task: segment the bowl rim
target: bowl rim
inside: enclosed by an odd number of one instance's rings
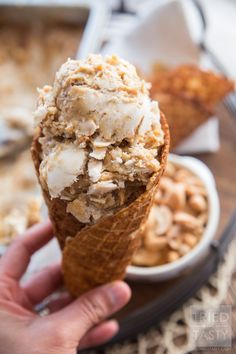
[[[168,160],[176,164],[184,167],[200,178],[206,188],[209,205],[209,212],[207,225],[199,243],[189,252],[174,262],[156,266],[148,267],[143,267],[130,265],[127,269],[127,277],[132,276],[139,276],[143,278],[146,276],[158,275],[163,276],[172,273],[178,274],[189,265],[193,265],[201,256],[208,247],[215,236],[215,232],[218,226],[220,214],[220,204],[215,182],[213,175],[207,165],[197,158],[190,156],[181,156],[169,153]]]

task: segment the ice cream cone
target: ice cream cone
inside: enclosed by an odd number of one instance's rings
[[[152,84],[151,91],[151,97],[159,102],[159,106],[162,112],[166,115],[169,127],[171,139],[171,143],[170,150],[174,149],[186,138],[196,130],[200,126],[206,122],[210,117],[214,116],[217,105],[231,92],[235,91],[235,82],[225,77],[210,71],[206,71],[194,65],[184,64],[175,68],[170,68],[160,63],[156,63],[152,76],[149,78]]]
[[[63,257],[63,273],[66,286],[71,294],[75,297],[99,285],[124,277],[126,268],[129,264],[136,249],[138,248],[140,240],[137,231],[145,221],[152,203],[160,178],[165,168],[169,147],[169,133],[167,124],[164,115],[161,113],[161,125],[165,135],[164,144],[161,148],[158,158],[160,162],[160,170],[152,176],[143,193],[129,205],[121,209],[115,214],[103,217],[95,224],[86,226],[80,222],[71,214],[66,211],[67,201],[56,198],[51,198],[48,191],[42,187],[44,198],[47,205],[50,218],[53,224],[54,231],[62,249]],[[38,141],[40,133],[35,138],[32,145],[32,155],[38,177],[39,177],[39,171],[41,151],[41,146]]]
[[[176,147],[186,138],[198,128],[202,124],[208,120],[212,115],[212,111],[200,102],[188,97],[166,93],[157,93],[154,97],[159,103],[160,108],[167,118],[171,137],[171,144],[170,149],[171,151]]]

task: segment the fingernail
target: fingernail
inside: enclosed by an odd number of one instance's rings
[[[129,300],[131,296],[131,291],[128,285],[125,283],[121,281],[117,281],[115,282],[110,284],[106,286],[106,288],[107,294],[114,309],[118,309],[125,305]]]
[[[120,326],[119,328],[119,324],[118,321],[114,320],[109,320],[108,323],[109,323],[110,331],[112,332],[112,336],[113,336],[117,333],[118,333]]]
[[[119,328],[119,324],[117,320],[113,319],[107,321],[111,327],[112,326],[114,329],[118,330]]]

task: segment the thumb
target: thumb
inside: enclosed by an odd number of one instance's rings
[[[121,308],[129,301],[131,294],[130,289],[127,284],[121,281],[117,281],[112,283],[99,287],[83,295],[65,308],[52,315],[54,317],[54,321],[57,325],[57,328],[65,328],[70,340],[75,340],[79,341],[86,333],[91,328]]]

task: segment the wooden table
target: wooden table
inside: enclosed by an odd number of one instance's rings
[[[221,146],[220,151],[216,154],[203,154],[196,156],[206,163],[213,172],[215,177],[220,199],[221,215],[218,233],[215,237],[220,238],[222,232],[228,221],[231,214],[236,206],[236,120],[228,115],[222,111],[219,111],[220,121],[220,128]],[[227,350],[227,354],[236,354],[236,273],[235,271],[225,303],[232,305],[232,348]],[[213,354],[212,350],[200,351],[202,352],[195,351],[194,354],[200,353],[209,354]],[[223,353],[222,349],[214,350],[214,353]]]
[[[236,206],[236,119],[235,119],[224,113],[223,109],[219,109],[219,114],[221,146],[219,151],[215,154],[200,154],[196,156],[208,165],[208,166],[212,171],[214,175],[216,181],[217,187],[219,193],[221,209],[221,214],[219,230],[217,237],[220,237],[224,227],[226,225],[230,215]]]

